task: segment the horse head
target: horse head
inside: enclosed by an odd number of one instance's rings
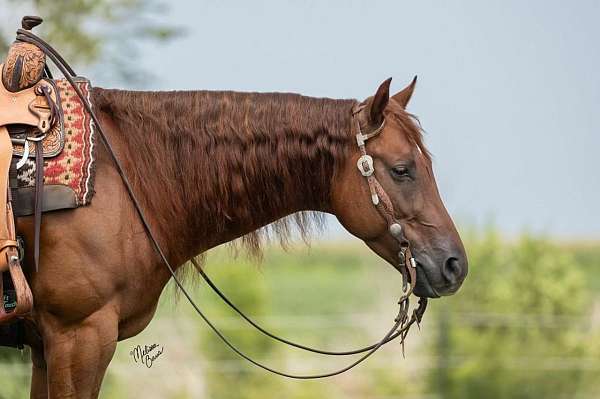
[[[369,141],[364,143],[364,152],[360,146],[360,137],[357,145],[334,178],[331,195],[333,212],[348,231],[362,240],[381,257],[394,266],[399,265],[398,241],[390,232],[390,225],[378,210],[377,190],[371,188],[361,171],[362,156],[368,154],[371,171],[391,208],[391,215],[402,227],[403,240],[408,244],[415,259],[417,280],[414,289],[416,295],[426,297],[438,297],[455,293],[467,275],[468,265],[466,253],[458,232],[441,199],[433,172],[431,158],[422,141],[421,131],[417,120],[405,110],[415,88],[416,78],[405,89],[390,97],[389,92],[391,78],[382,83],[374,96],[368,98],[355,108],[353,119],[354,131]]]

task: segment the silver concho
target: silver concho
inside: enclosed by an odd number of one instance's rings
[[[400,224],[396,223],[394,223],[389,226],[389,231],[392,236],[397,239],[400,239],[401,237],[402,232],[402,228]]]
[[[364,177],[367,177],[372,175],[374,171],[373,162],[373,158],[370,156],[365,154],[360,157],[357,162],[357,166],[359,170]]]

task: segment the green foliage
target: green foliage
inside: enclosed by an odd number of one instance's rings
[[[465,284],[455,296],[431,301],[420,335],[416,329],[410,332],[404,360],[397,344],[391,344],[347,375],[324,381],[294,381],[270,375],[241,360],[220,342],[183,300],[174,307],[172,290],[166,290],[154,320],[144,332],[134,339],[139,343],[159,343],[165,347],[165,354],[152,369],[143,369],[132,363],[128,354],[133,340],[121,342],[102,388],[101,397],[106,399],[132,397],[184,399],[201,397],[255,399],[278,397],[297,399],[330,398],[392,398],[415,397],[461,399],[600,398],[598,379],[600,368],[599,327],[593,320],[600,298],[592,283],[600,274],[600,246],[591,244],[560,244],[532,237],[524,237],[516,241],[506,241],[491,230],[465,236],[470,263],[470,272]],[[355,242],[342,245],[317,245],[308,249],[293,248],[287,253],[277,248],[267,248],[263,263],[258,266],[242,258],[233,258],[227,250],[210,251],[205,270],[233,301],[259,322],[280,335],[313,346],[335,349],[345,349],[373,342],[385,332],[395,311],[400,279],[397,273],[363,246]],[[276,368],[300,373],[333,370],[345,364],[351,359],[332,360],[314,354],[304,354],[264,338],[243,322],[218,299],[205,284],[198,283],[191,289],[193,297],[205,312],[234,343],[254,357]],[[17,351],[10,351],[12,361],[0,360],[1,397],[26,398],[29,365]],[[5,372],[23,379],[4,382]]]
[[[597,272],[600,267],[600,245],[593,242],[575,242],[564,246],[569,252],[573,254],[576,263],[581,266],[582,271],[586,274],[586,284],[591,292],[600,292],[600,273]]]
[[[559,398],[590,394],[592,373],[598,373],[600,348],[597,343],[598,333],[589,331],[591,295],[586,289],[585,276],[582,265],[577,263],[572,253],[545,240],[525,236],[515,243],[503,242],[495,233],[489,232],[484,238],[468,240],[470,273],[459,295],[445,300],[437,306],[438,329],[436,350],[437,368],[430,373],[430,387],[443,398]]]
[[[0,399],[29,398],[30,365],[28,349],[24,351],[23,355],[16,349],[0,347]],[[7,376],[12,377],[7,381],[5,380]]]
[[[135,61],[140,40],[148,40],[162,42],[170,40],[183,32],[175,27],[162,24],[151,17],[165,13],[166,6],[159,0],[72,0],[68,1],[54,0],[0,0],[0,7],[10,8],[16,5],[30,14],[40,15],[44,20],[43,24],[34,30],[61,53],[67,61],[75,66],[90,66],[102,60],[104,65],[111,70],[113,78],[135,83],[143,75]],[[9,43],[14,40],[14,33],[20,26],[20,16],[19,19],[8,22],[14,24],[14,28],[3,32],[0,36],[0,54],[4,54]]]
[[[281,396],[300,399],[327,396],[320,384],[307,384],[292,390],[279,378],[260,371],[240,361],[239,357],[221,342],[210,329],[201,329],[199,353],[203,353],[209,364],[214,365],[205,370],[208,397],[239,399],[251,399],[264,397],[267,392],[279,392]],[[274,311],[265,279],[251,264],[240,259],[236,261],[223,261],[223,252],[216,256],[219,264],[219,268],[210,268],[210,272],[214,279],[223,283],[223,288],[234,303],[243,304],[243,308],[249,310],[254,318],[259,320]],[[235,345],[250,353],[254,358],[263,359],[275,368],[284,369],[288,367],[281,345],[269,340],[249,329],[245,323],[230,321],[221,326],[225,335],[233,341]],[[234,315],[222,305],[210,292],[203,302],[211,315],[225,317]],[[283,290],[290,287],[284,280],[284,285]],[[273,258],[280,260],[277,252]],[[214,264],[215,260],[213,255],[210,264]],[[297,303],[292,303],[292,309],[296,308]],[[293,276],[286,281],[294,281]],[[265,268],[271,263],[267,260]],[[291,269],[286,267],[287,272]]]
[[[290,309],[311,314],[317,309],[322,314],[339,314],[347,309],[361,310],[370,308],[378,303],[380,299],[377,295],[373,295],[378,287],[372,286],[373,291],[366,289],[354,290],[357,280],[364,280],[363,285],[369,286],[375,282],[368,280],[373,272],[373,268],[377,267],[377,271],[391,271],[378,260],[373,260],[371,253],[357,250],[351,246],[347,252],[342,248],[332,251],[330,247],[317,247],[302,251],[300,256],[295,256],[282,250],[272,250],[267,253],[264,265],[264,278],[270,280],[272,289],[271,297],[279,299],[273,306],[273,311],[279,313],[287,313]],[[332,284],[341,288],[332,290]],[[323,293],[327,293],[327,300],[324,301]],[[369,262],[374,263],[373,267],[369,267]]]

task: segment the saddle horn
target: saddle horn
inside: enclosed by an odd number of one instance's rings
[[[37,45],[17,40],[12,43],[8,51],[7,57],[2,68],[2,82],[5,88],[10,92],[15,93],[32,87],[36,84],[43,78],[46,67],[46,55]],[[28,31],[41,24],[44,20],[37,16],[24,16],[21,23],[23,29]]]
[[[30,31],[31,30],[35,27],[39,25],[43,22],[42,18],[38,16],[24,16],[22,19],[21,25],[23,29]]]

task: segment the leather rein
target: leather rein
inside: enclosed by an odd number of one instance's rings
[[[365,105],[359,105],[353,108],[352,117],[357,126],[356,140],[361,153],[357,166],[361,173],[367,180],[371,194],[372,202],[387,223],[389,232],[399,243],[398,262],[397,269],[401,271],[403,278],[402,296],[399,301],[399,310],[392,327],[381,340],[374,344],[358,349],[346,351],[331,351],[316,349],[281,338],[263,328],[246,315],[225,296],[209,278],[194,258],[191,261],[208,284],[230,307],[252,326],[270,338],[297,348],[316,353],[335,356],[362,354],[362,356],[347,366],[332,372],[310,375],[297,375],[276,370],[253,359],[236,347],[208,318],[194,301],[179,279],[155,237],[129,180],[89,101],[74,82],[75,73],[59,53],[46,42],[31,32],[20,28],[17,32],[17,40],[33,44],[40,48],[53,62],[74,89],[96,126],[101,139],[113,161],[152,244],[178,287],[197,313],[214,333],[233,351],[247,361],[265,370],[278,375],[295,379],[317,379],[339,375],[353,368],[374,354],[380,347],[400,336],[403,349],[405,339],[411,326],[415,323],[419,324],[426,309],[428,299],[420,298],[419,305],[409,318],[409,298],[413,291],[416,280],[416,265],[410,251],[410,246],[403,233],[403,229],[395,216],[392,204],[387,194],[375,177],[372,157],[366,153],[366,141],[380,133],[383,129],[385,121],[375,130],[367,134],[362,133],[358,117]]]

